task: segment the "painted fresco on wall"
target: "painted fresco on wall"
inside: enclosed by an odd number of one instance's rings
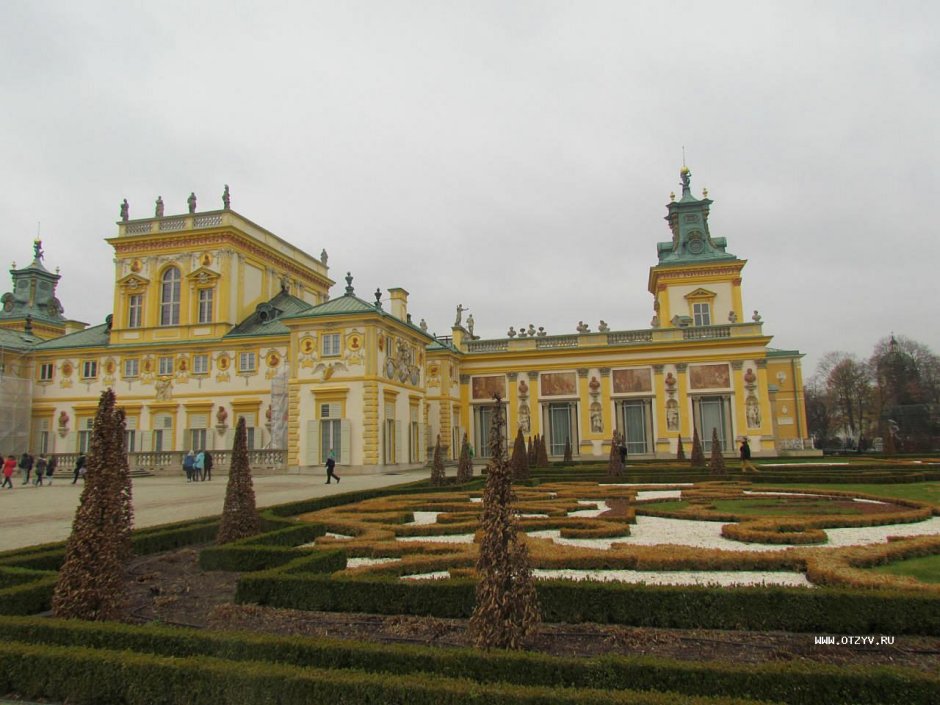
[[[542,374],[540,378],[540,392],[541,396],[551,396],[574,395],[577,393],[576,375],[573,371],[564,373],[550,373]]]
[[[730,379],[730,371],[728,365],[724,364],[709,365],[691,366],[689,370],[691,389],[728,388],[731,386]]]
[[[492,400],[494,396],[498,394],[501,398],[506,399],[505,382],[505,377],[501,375],[497,376],[472,377],[472,398],[475,400]]]
[[[650,393],[652,389],[650,373],[649,367],[640,369],[621,369],[612,371],[613,387],[615,394],[638,393]]]

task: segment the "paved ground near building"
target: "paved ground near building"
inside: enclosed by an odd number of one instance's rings
[[[82,488],[81,481],[75,485],[64,475],[50,486],[23,486],[21,477],[14,476],[14,489],[0,489],[0,551],[62,540],[68,537]],[[207,482],[187,483],[184,477],[134,477],[133,494],[136,527],[146,527],[220,514],[223,506],[227,475]],[[253,477],[257,506],[264,507],[314,497],[412,482],[429,476],[430,471],[426,469],[396,474],[350,475],[343,477],[341,483],[327,485],[321,475],[265,475]]]

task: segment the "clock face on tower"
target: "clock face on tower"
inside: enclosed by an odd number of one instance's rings
[[[705,250],[705,245],[703,235],[701,231],[695,230],[690,232],[688,236],[687,249],[692,254],[700,254]]]

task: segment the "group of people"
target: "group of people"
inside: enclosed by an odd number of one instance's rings
[[[207,451],[202,450],[197,453],[193,450],[189,450],[184,457],[183,464],[183,469],[186,475],[187,482],[193,482],[211,480],[212,474],[213,460],[211,454]]]
[[[12,477],[18,468],[23,475],[23,486],[31,483],[36,486],[41,486],[48,483],[50,486],[57,466],[57,461],[55,457],[48,458],[45,453],[40,454],[39,458],[34,458],[29,452],[23,452],[18,461],[14,455],[9,455],[3,462],[3,480],[0,487],[13,489]]]

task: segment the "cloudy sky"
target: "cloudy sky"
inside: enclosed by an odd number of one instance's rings
[[[932,206],[938,194],[940,63],[937,2],[465,2],[374,0],[367,2],[73,2],[0,0],[0,254],[23,267],[40,223],[48,268],[61,267],[60,296],[68,316],[97,325],[111,311],[112,254],[104,239],[115,235],[120,201],[128,198],[132,218],[152,215],[154,199],[162,194],[168,214],[184,212],[189,191],[197,193],[200,211],[218,208],[223,184],[230,184],[233,209],[313,254],[327,249],[337,296],[350,269],[361,297],[398,285],[410,290],[410,311],[439,334],[448,334],[459,302],[470,309],[483,338],[532,322],[557,335],[603,318],[615,329],[646,328],[653,312],[646,279],[659,242],[671,238],[663,217],[686,150],[696,195],[709,188],[712,235],[727,237],[729,251],[746,260],[744,307],[759,310],[776,347],[802,350],[808,374],[825,351],[840,349],[867,356],[877,339],[893,331],[940,349],[936,310],[940,240]]]

